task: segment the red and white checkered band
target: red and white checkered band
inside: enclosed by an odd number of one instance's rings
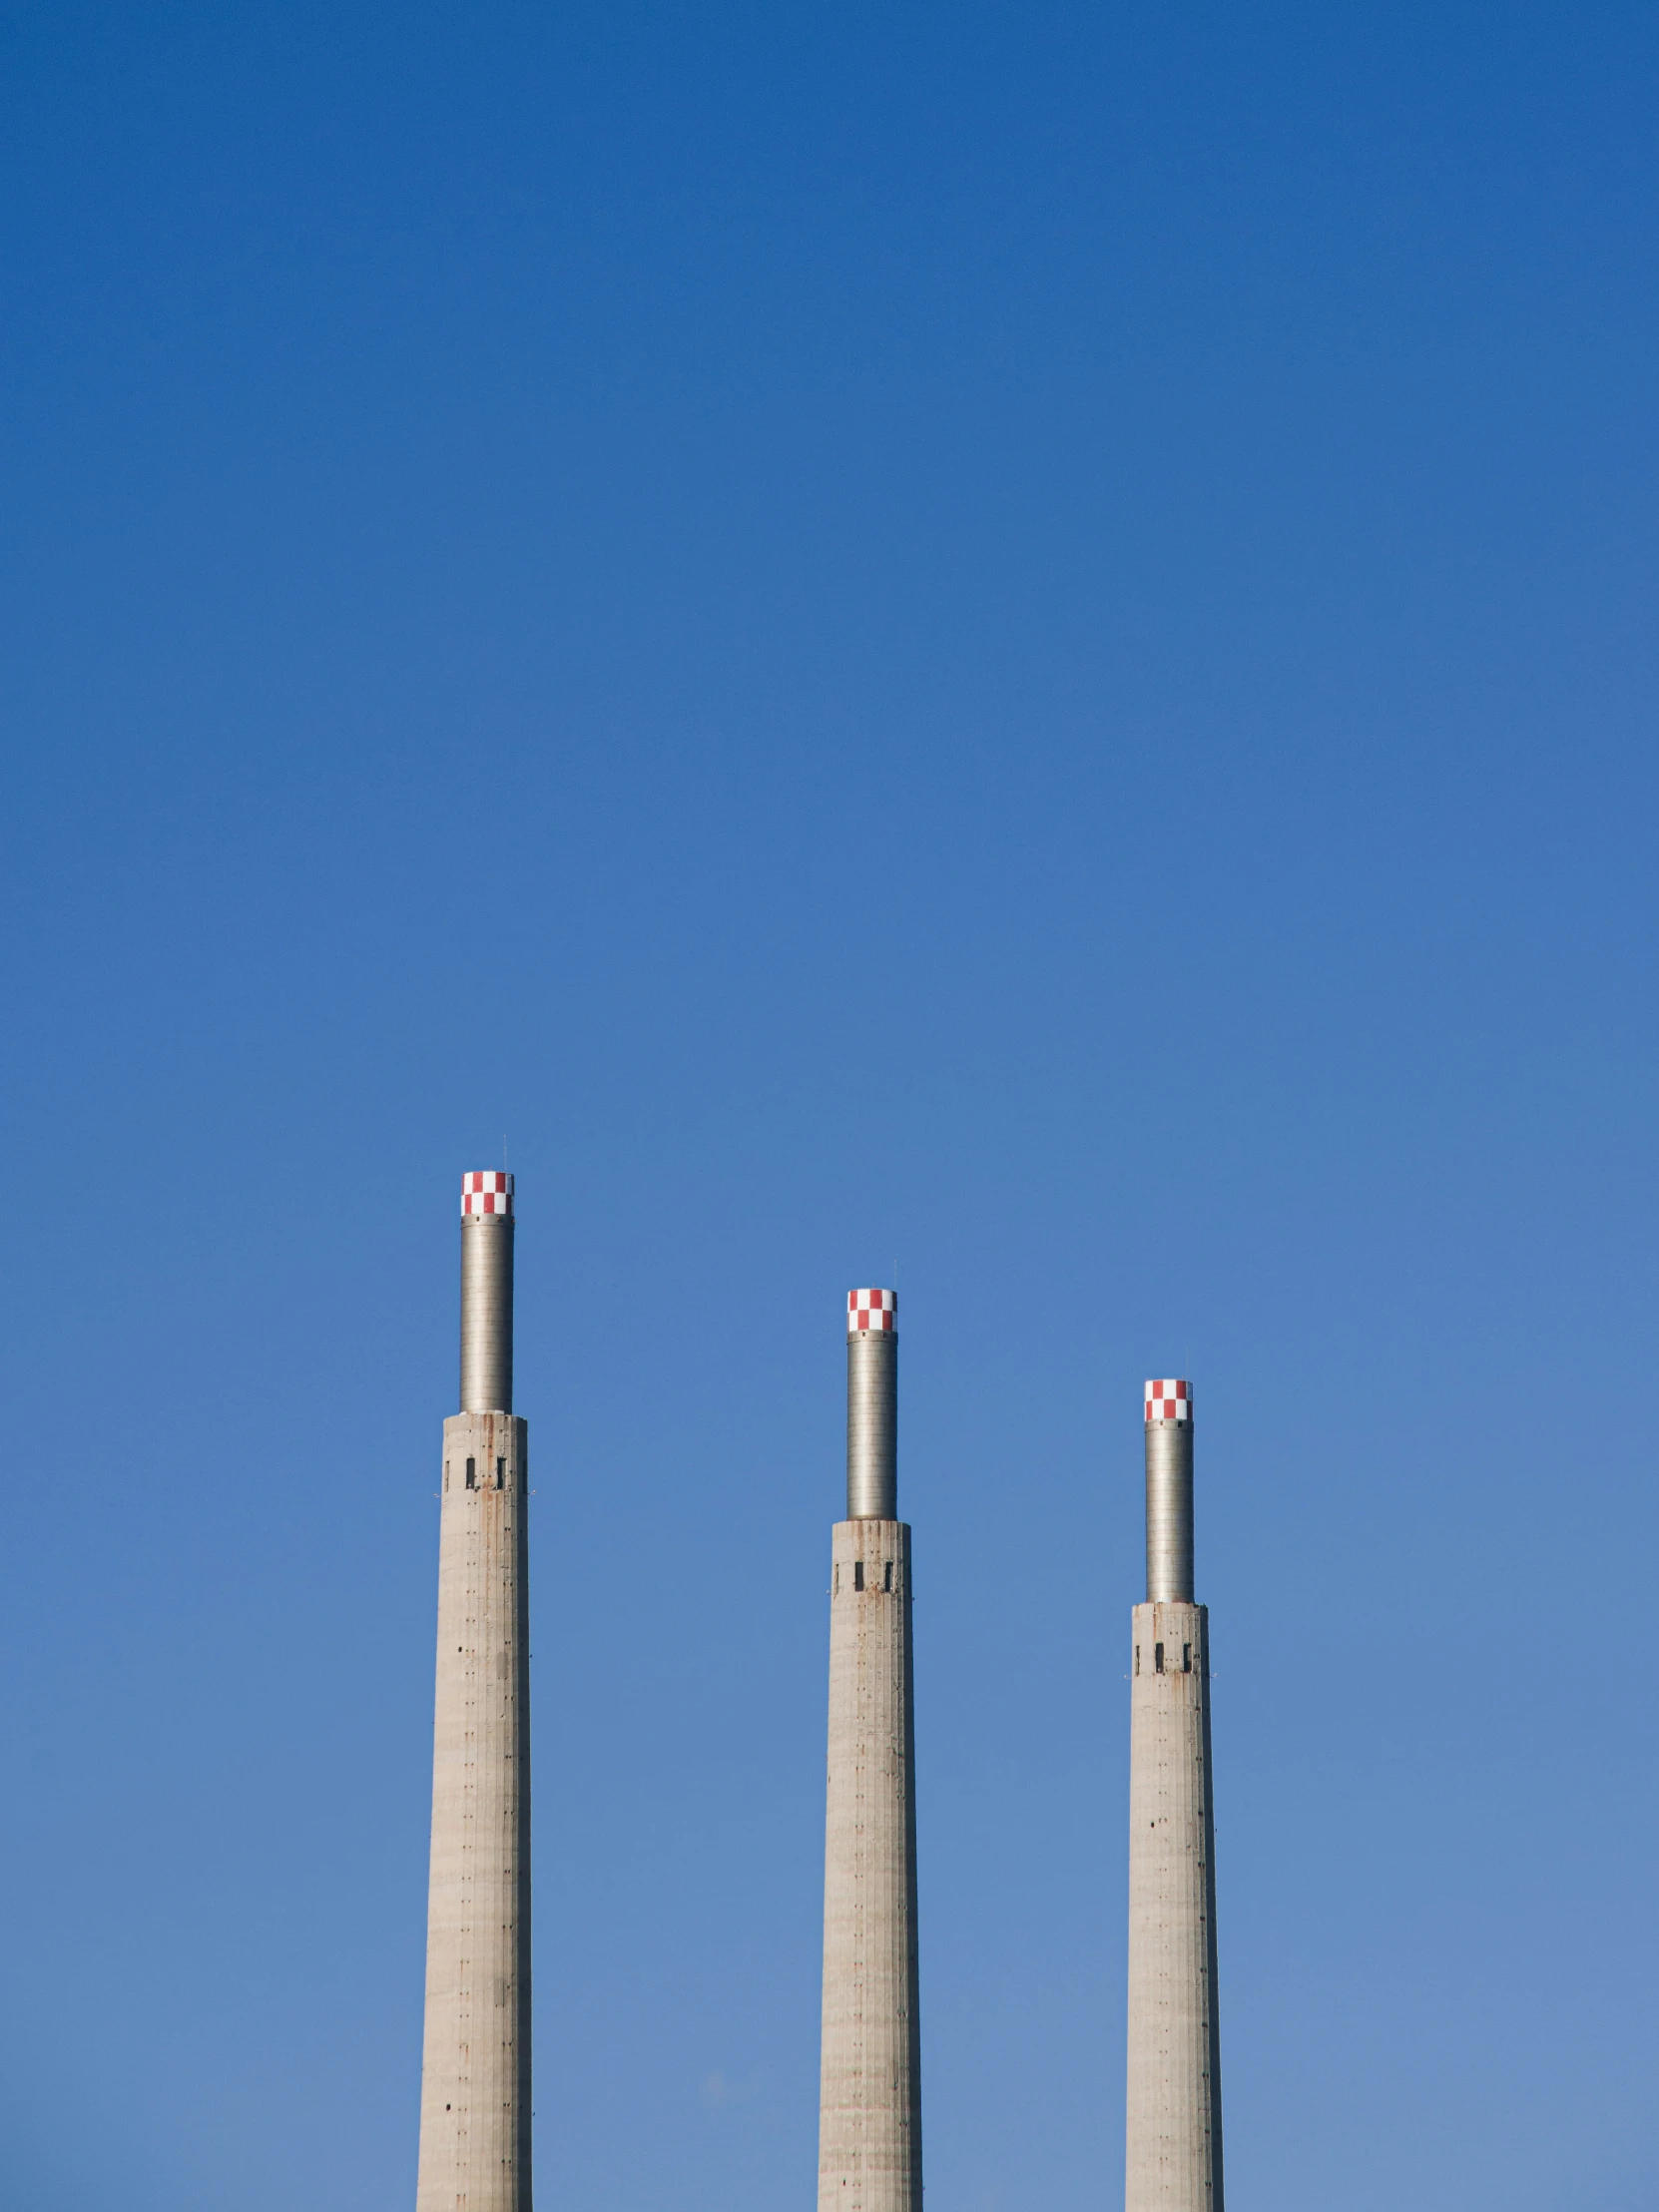
[[[1192,1385],[1187,1380],[1160,1379],[1147,1381],[1145,1386],[1145,1420],[1149,1422],[1166,1420],[1188,1421],[1192,1414]]]
[[[847,1334],[870,1331],[896,1333],[896,1292],[879,1289],[856,1289],[847,1294]]]
[[[463,1176],[461,1210],[463,1215],[485,1215],[512,1216],[514,1184],[512,1175],[503,1171],[471,1171]]]

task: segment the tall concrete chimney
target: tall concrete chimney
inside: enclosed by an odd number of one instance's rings
[[[862,1288],[847,1299],[847,1517],[832,1530],[819,2212],[922,2212],[910,1551],[910,1529],[896,1518],[896,1294]]]
[[[1154,1380],[1145,1384],[1147,1601],[1133,1609],[1126,2212],[1224,2212],[1207,1608],[1193,1600],[1193,1394],[1187,1380]]]
[[[461,1212],[461,1411],[444,1421],[427,1962],[417,2212],[531,2212],[531,2108],[530,1822],[526,1423],[512,1414],[513,1178],[495,1170],[464,1175]]]

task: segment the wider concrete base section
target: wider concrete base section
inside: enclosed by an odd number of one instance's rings
[[[893,1520],[848,1520],[834,1526],[832,1551],[819,2212],[922,2212],[909,1527]]]
[[[1143,1603],[1134,1609],[1130,1835],[1129,1982],[1126,2212],[1223,2212],[1222,2132],[1216,1978],[1214,1837],[1211,1786],[1207,1608],[1187,1602]]]
[[[445,1421],[425,2025],[417,2212],[531,2212],[530,2097],[530,1822],[527,1603],[527,1442],[525,1421],[502,1412],[455,1415]]]

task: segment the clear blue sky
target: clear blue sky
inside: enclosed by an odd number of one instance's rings
[[[1659,15],[1639,5],[54,5],[0,17],[0,505],[9,1262],[0,1273],[7,1422],[0,1654],[0,2205],[36,2212],[408,2212],[418,2088],[439,1421],[454,1404],[458,1174],[509,1154],[521,1195],[519,1384],[534,1455],[538,2179],[547,2212],[782,2212],[813,2203],[829,1525],[839,1509],[843,1291],[898,1275],[903,1304],[902,1503],[916,1530],[925,2140],[933,2212],[1104,2212],[1121,2190],[1128,1609],[1139,1593],[1141,1380],[1190,1372],[1199,1393],[1199,1590],[1213,1610],[1229,2212],[1645,2212],[1657,2203],[1654,1633],[1656,409]]]

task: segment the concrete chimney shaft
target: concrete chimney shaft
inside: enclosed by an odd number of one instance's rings
[[[896,1518],[896,1296],[888,1291],[860,1290],[848,1295],[847,1517],[832,1530],[826,1844],[819,2212],[922,2212],[910,1530]]]
[[[1184,1380],[1154,1380],[1145,1384],[1147,1598],[1132,1615],[1126,2212],[1224,2212],[1208,1612],[1193,1599],[1193,1433],[1191,1385]]]
[[[461,1410],[443,1422],[432,1816],[417,2212],[531,2212],[531,1979],[527,1426],[512,1414],[513,1180],[503,1171],[472,1171],[462,1180]]]

